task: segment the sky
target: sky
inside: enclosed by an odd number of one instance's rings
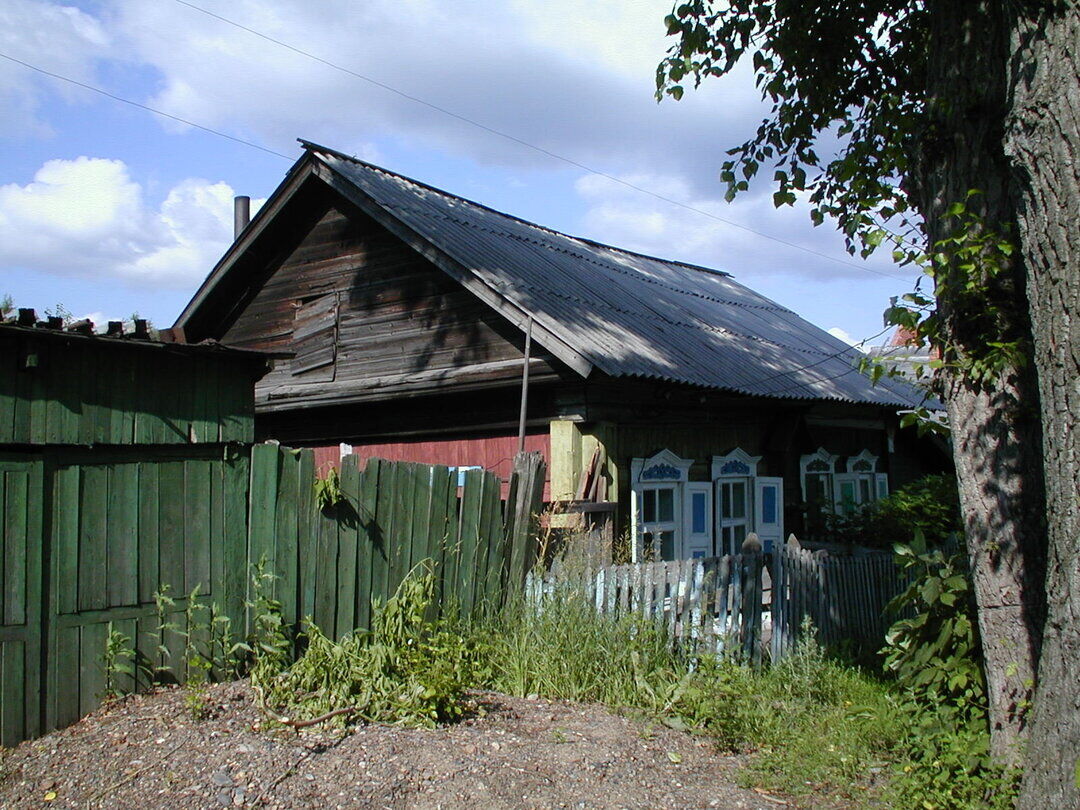
[[[914,272],[892,266],[886,251],[864,262],[847,254],[832,224],[812,227],[806,206],[773,209],[770,173],[729,205],[718,176],[727,149],[752,136],[767,109],[744,67],[675,101],[655,102],[654,70],[669,46],[662,21],[671,4],[662,0],[319,0],[103,0],[64,4],[42,0],[1,0],[0,11],[0,291],[20,305],[90,317],[100,325],[138,313],[158,326],[170,326],[232,240],[232,196],[248,194],[256,207],[269,196],[302,151],[296,139],[314,141],[550,228],[648,254],[717,268],[838,336],[857,340],[879,334],[889,298],[912,289]]]

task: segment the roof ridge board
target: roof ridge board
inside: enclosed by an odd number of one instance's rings
[[[667,259],[577,236],[554,229],[499,210],[463,196],[453,193],[400,173],[396,172],[328,147],[323,146],[303,139],[296,139],[309,151],[326,153],[338,158],[357,164],[365,168],[387,175],[395,177],[448,198],[454,199],[524,225],[590,245],[629,255],[680,266],[699,272],[730,278],[731,274],[725,271],[694,264],[675,259]]]
[[[774,302],[757,304],[732,300],[678,287],[668,282],[649,277],[642,272],[635,274],[632,269],[610,265],[590,255],[585,255],[538,240],[529,239],[516,234],[503,231],[496,231],[478,224],[471,223],[449,214],[431,212],[398,203],[384,203],[387,207],[402,210],[408,210],[420,216],[444,219],[469,228],[494,234],[521,242],[527,242],[551,250],[568,254],[600,267],[607,268],[624,275],[640,278],[643,282],[653,284],[678,293],[722,304],[749,309],[757,309],[771,311],[792,311]],[[669,265],[687,266],[680,263],[625,251],[619,251]],[[723,278],[732,279],[730,274],[718,271],[714,274]],[[601,247],[610,247],[596,243],[592,243]],[[562,236],[567,236],[558,232],[552,232]]]

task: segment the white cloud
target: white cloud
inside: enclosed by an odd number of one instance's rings
[[[826,330],[829,334],[841,340],[851,346],[856,347],[861,347],[862,341],[854,338],[846,331],[842,328],[838,327],[832,327]]]
[[[72,160],[52,160],[44,164],[27,185],[10,184],[0,187],[0,265],[57,275],[120,280],[136,286],[183,288],[199,283],[231,242],[233,190],[225,183],[188,178],[170,190],[159,208],[147,203],[142,186],[131,178],[128,168],[122,161],[82,157]]]
[[[94,60],[109,55],[110,37],[104,25],[96,18],[78,8],[33,0],[5,0],[0,5],[0,50],[15,58],[53,72],[84,80],[92,78]],[[74,99],[70,88],[7,60],[0,60],[0,107],[4,111],[0,119],[0,136],[17,135],[43,136],[51,133],[51,129],[38,113],[40,88],[47,82],[50,90]]]

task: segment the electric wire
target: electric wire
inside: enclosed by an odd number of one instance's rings
[[[0,51],[0,57],[39,73],[71,84],[93,92],[114,100],[175,121],[246,146],[256,149],[292,162],[294,158],[258,144],[194,122],[189,120],[112,93],[103,89],[63,75],[47,70],[4,53]]]
[[[401,90],[391,85],[336,63],[185,0],[174,0],[179,4],[335,70],[365,82],[410,101],[547,156],[656,199],[796,250],[845,266],[873,273],[891,279],[907,281],[905,277],[839,258],[752,228],[656,192],[542,147],[511,134],[482,123],[449,109]]]

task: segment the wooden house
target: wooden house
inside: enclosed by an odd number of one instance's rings
[[[176,323],[189,342],[211,338],[236,347],[294,352],[256,385],[256,436],[321,448],[331,457],[346,443],[355,453],[508,472],[523,415],[525,449],[542,451],[549,463],[551,500],[588,496],[616,503],[636,550],[670,558],[726,553],[754,530],[769,546],[824,508],[851,511],[913,478],[948,467],[945,454],[900,428],[896,411],[920,404],[923,394],[901,380],[872,383],[856,369],[858,352],[790,311],[739,284],[726,272],[650,257],[552,231],[306,141],[304,155],[209,275]]]

